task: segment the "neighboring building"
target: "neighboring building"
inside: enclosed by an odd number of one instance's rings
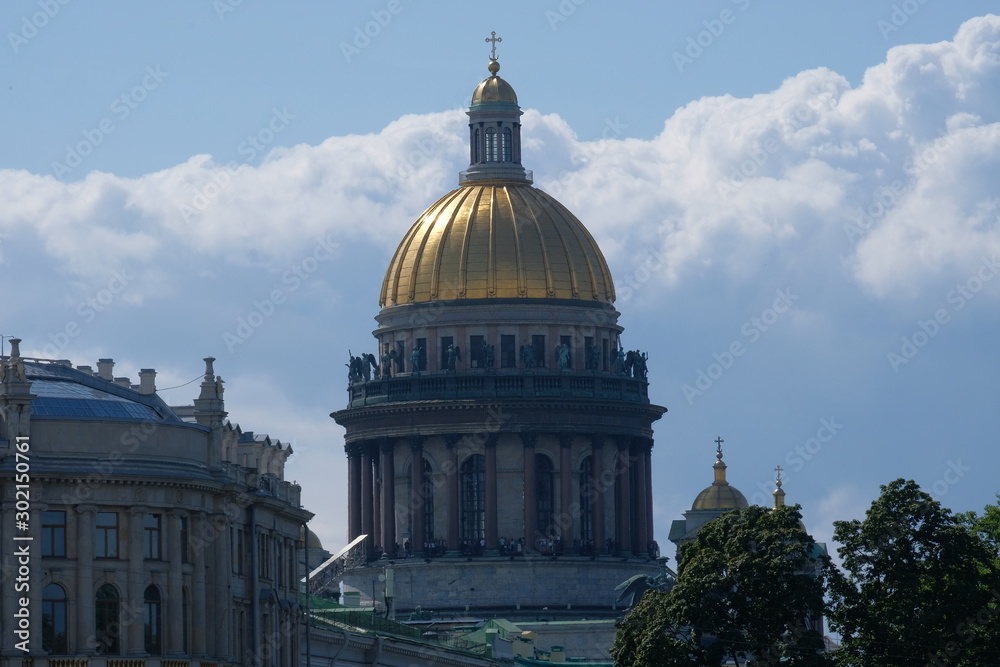
[[[684,513],[684,519],[672,521],[668,539],[676,545],[678,550],[678,557],[675,562],[679,562],[679,552],[681,545],[694,540],[701,527],[710,521],[717,518],[726,511],[748,507],[749,504],[742,492],[730,485],[726,477],[727,465],[723,462],[722,441],[719,437],[716,441],[717,446],[716,461],[713,465],[714,479],[711,485],[700,492],[693,503],[691,509]],[[785,494],[781,491],[782,500]]]
[[[640,571],[656,572],[652,508],[652,425],[666,410],[649,402],[645,352],[624,350],[612,277],[599,247],[582,223],[557,200],[532,185],[532,176],[521,164],[521,113],[513,87],[497,75],[499,63],[492,57],[488,77],[475,89],[469,111],[470,166],[460,174],[459,186],[429,207],[405,234],[389,264],[381,290],[375,354],[351,357],[347,407],[331,414],[344,427],[349,468],[349,541],[365,534],[369,559],[384,554],[395,560],[395,608],[403,612],[421,607],[436,611],[558,609],[576,614],[613,613],[616,584]],[[343,583],[369,597],[377,567],[346,572]]]
[[[69,362],[20,358],[18,339],[11,339],[11,355],[0,358],[0,485],[3,507],[0,529],[4,576],[0,586],[0,665],[20,665],[29,655],[34,667],[53,665],[144,665],[231,664],[291,667],[298,664],[302,631],[297,594],[302,531],[312,514],[300,506],[300,487],[284,480],[283,466],[292,449],[279,441],[244,431],[226,420],[222,383],[208,357],[199,397],[187,408],[170,409],[156,394],[154,370],[142,369],[138,386],[113,374],[113,360],[100,359],[97,372],[86,366],[73,368]],[[19,593],[17,547],[28,546],[30,591]],[[31,638],[26,646],[17,647],[21,595],[26,596]]]

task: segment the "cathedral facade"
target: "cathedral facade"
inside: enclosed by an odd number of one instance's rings
[[[460,174],[459,186],[430,206],[406,232],[392,257],[381,288],[375,335],[378,353],[351,357],[347,407],[330,415],[347,430],[349,540],[362,536],[370,562],[384,555],[395,563],[397,608],[609,607],[615,584],[649,566],[657,551],[652,520],[652,425],[666,410],[649,402],[645,353],[624,350],[613,280],[600,248],[582,223],[556,199],[532,185],[532,175],[521,163],[521,111],[513,87],[497,75],[499,63],[492,57],[488,77],[475,88],[469,110],[469,167]],[[345,584],[370,592],[371,572],[347,572]]]

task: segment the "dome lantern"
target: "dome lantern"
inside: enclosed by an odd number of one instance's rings
[[[523,113],[518,105],[516,94],[510,84],[496,74],[501,69],[496,54],[496,43],[503,40],[494,33],[485,41],[493,43],[488,68],[490,76],[481,82],[474,91],[468,113],[470,120],[470,166],[460,174],[460,186],[486,180],[499,180],[526,183],[532,183],[532,175],[521,166],[520,117]]]

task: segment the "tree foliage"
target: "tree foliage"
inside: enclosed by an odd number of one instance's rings
[[[838,664],[853,666],[984,665],[1000,663],[997,628],[1000,584],[992,552],[986,543],[912,481],[898,479],[882,488],[881,496],[872,503],[864,520],[835,522],[834,539],[844,546],[837,550],[843,560],[844,573],[831,579],[832,626],[843,635],[841,650],[837,652]]]
[[[694,541],[682,547],[677,584],[669,593],[648,594],[619,625],[612,653],[616,665],[632,667],[651,665],[721,665],[724,659],[743,664],[827,665],[821,634],[807,625],[807,620],[820,618],[823,612],[823,595],[830,566],[828,557],[818,551],[812,538],[803,530],[798,506],[773,509],[754,506],[729,512],[703,526]]]

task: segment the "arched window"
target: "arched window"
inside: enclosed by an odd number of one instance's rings
[[[486,162],[496,162],[498,159],[497,144],[497,132],[495,128],[486,128]]]
[[[551,460],[543,454],[535,454],[536,479],[537,531],[544,535],[549,535],[554,529],[554,491],[553,486],[554,482],[553,467]]]
[[[479,128],[474,129],[473,148],[473,163],[479,163],[481,160],[481,132]]]
[[[185,586],[182,592],[182,649],[184,653],[189,653],[189,623],[191,618],[190,609],[190,604],[188,590]]]
[[[593,504],[595,492],[593,485],[593,456],[588,456],[582,461],[579,479],[580,499],[580,538],[584,548],[594,538],[593,531]]]
[[[504,128],[502,134],[501,146],[502,148],[502,161],[507,162],[512,162],[512,134],[510,128]]]
[[[162,630],[161,599],[159,590],[155,586],[149,585],[144,592],[144,644],[146,653],[150,655],[162,655]]]
[[[431,470],[431,465],[427,459],[422,459],[422,492],[421,496],[423,500],[424,524],[425,535],[423,537],[423,543],[434,542],[434,488]]]
[[[122,629],[119,619],[120,615],[120,597],[116,588],[110,584],[104,584],[97,591],[95,601],[95,650],[98,655],[119,655],[121,650],[120,637]]]
[[[67,632],[68,623],[67,614],[67,598],[65,590],[59,584],[50,584],[43,589],[42,606],[42,639],[43,649],[48,653],[54,655],[64,655],[69,653],[68,649]]]
[[[460,468],[460,491],[461,505],[460,520],[461,532],[460,539],[467,540],[479,540],[485,537],[485,460],[483,455],[476,454],[471,456],[463,462]]]

